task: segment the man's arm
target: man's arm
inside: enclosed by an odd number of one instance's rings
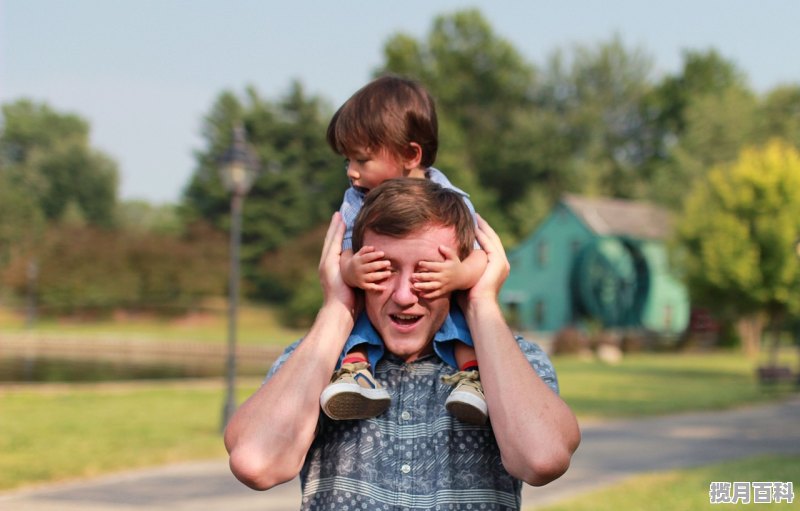
[[[354,324],[355,295],[342,279],[339,264],[344,225],[336,212],[327,231],[319,267],[320,280],[323,287],[324,302],[311,329],[279,370],[236,411],[226,429],[224,439],[232,472],[241,481],[252,488],[263,490],[292,479],[299,473],[314,436],[320,413],[319,398],[324,387],[329,381],[339,355]]]
[[[509,272],[509,265],[499,237],[483,219],[479,217],[477,236],[488,257],[489,262],[482,278],[467,294],[463,308],[474,342],[493,429],[505,468],[512,475],[532,485],[541,486],[557,478],[567,470],[570,460],[580,441],[580,432],[574,415],[564,401],[541,380],[519,348],[513,335],[505,321],[497,299],[499,291]]]

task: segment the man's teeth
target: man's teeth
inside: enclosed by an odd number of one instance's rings
[[[396,314],[394,314],[393,317],[396,321],[405,322],[411,322],[416,321],[419,317],[418,315]]]

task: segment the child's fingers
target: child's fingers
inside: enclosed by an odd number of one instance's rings
[[[376,272],[371,272],[364,274],[363,278],[364,282],[369,283],[373,283],[382,281],[388,278],[392,273],[388,271],[374,271]]]
[[[381,259],[376,261],[363,264],[361,267],[361,271],[364,273],[370,273],[387,270],[390,266],[390,262],[383,259]]]
[[[370,249],[362,252],[361,250],[357,253],[356,257],[358,257],[360,261],[365,262],[371,262],[383,259],[385,255],[383,251],[374,250],[372,247],[364,247]]]
[[[442,296],[447,293],[444,290],[440,289],[426,293],[421,293],[420,296],[425,299],[429,300],[438,298]]]
[[[439,272],[446,267],[446,263],[442,262],[428,261],[420,261],[417,265],[419,269],[424,270],[427,272]],[[424,273],[423,271],[418,274]]]
[[[362,286],[362,288],[366,291],[377,291],[381,292],[385,290],[385,286],[379,284],[371,283],[367,283]]]
[[[424,282],[416,281],[413,286],[416,290],[424,292],[428,292],[440,289],[442,288],[442,284],[437,281],[428,281]]]
[[[444,245],[440,245],[438,248],[439,252],[444,256],[446,260],[459,260],[458,254],[454,248]]]
[[[412,279],[416,282],[439,282],[442,277],[441,273],[437,272],[430,271],[428,272],[421,272],[412,274]]]

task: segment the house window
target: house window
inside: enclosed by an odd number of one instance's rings
[[[547,264],[548,256],[548,244],[544,241],[542,241],[537,244],[536,251],[536,262],[539,267],[543,267]]]
[[[577,255],[580,250],[581,246],[581,242],[578,240],[572,240],[570,244],[570,249],[573,256]]]
[[[537,327],[543,326],[545,321],[545,304],[543,300],[537,300],[535,304],[534,311],[534,320]]]

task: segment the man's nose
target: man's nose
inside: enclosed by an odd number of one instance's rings
[[[414,289],[411,277],[411,273],[400,278],[395,281],[395,285],[393,293],[393,299],[395,303],[401,306],[409,306],[414,304],[419,301],[418,292]]]

